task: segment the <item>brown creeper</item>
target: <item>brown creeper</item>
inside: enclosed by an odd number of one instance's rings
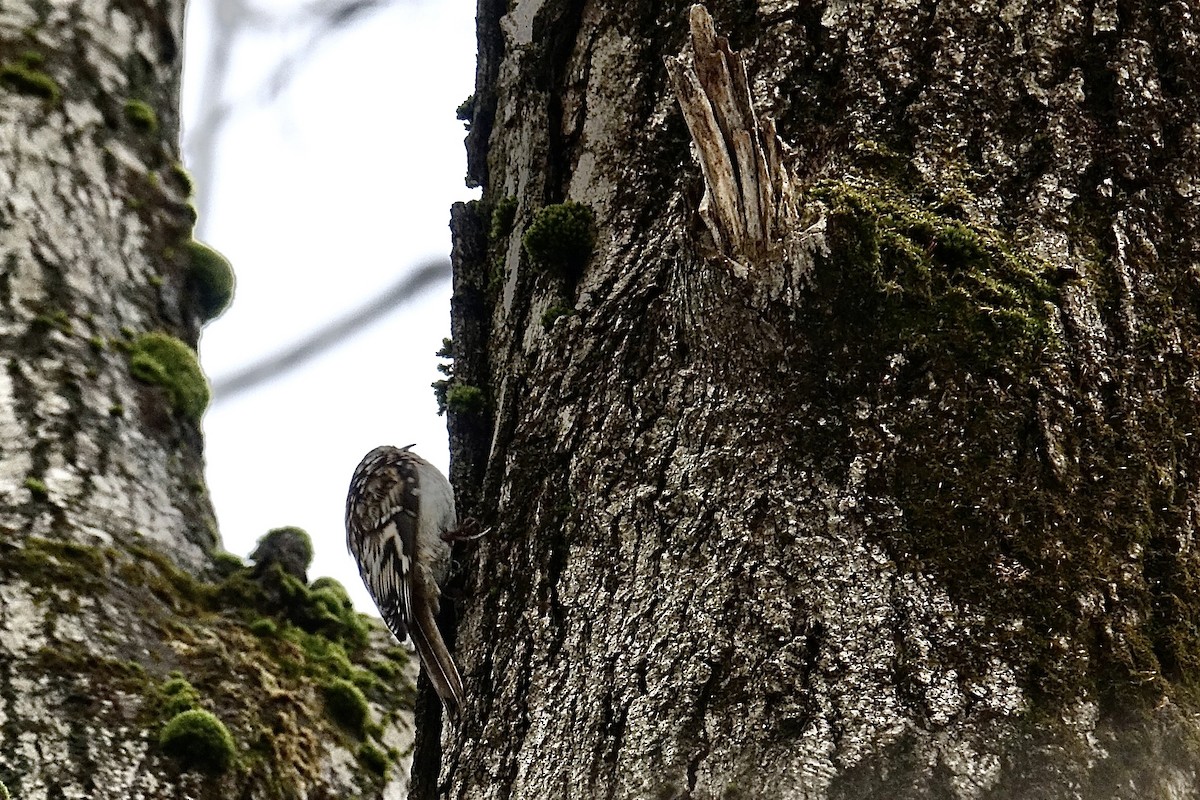
[[[452,539],[459,538],[453,489],[445,476],[436,467],[409,450],[410,446],[402,448],[379,446],[365,456],[353,474],[347,499],[346,522],[348,548],[356,560],[362,578],[389,629],[402,641],[411,636],[425,671],[445,706],[452,711],[462,704],[463,683],[434,619],[440,607],[440,584],[449,572]]]

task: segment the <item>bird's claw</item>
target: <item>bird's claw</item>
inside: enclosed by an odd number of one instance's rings
[[[460,542],[473,540],[481,537],[489,533],[491,529],[483,529],[475,518],[466,518],[456,529],[442,532],[441,537],[445,542]]]

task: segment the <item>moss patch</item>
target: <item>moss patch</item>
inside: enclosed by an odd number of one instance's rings
[[[123,112],[126,120],[133,129],[145,134],[154,134],[158,128],[157,115],[149,104],[139,100],[129,99],[124,105]]]
[[[555,304],[546,309],[541,318],[541,323],[544,331],[549,331],[557,320],[562,317],[574,316],[578,313],[573,307]]]
[[[283,571],[289,575],[306,581],[307,570],[312,561],[314,551],[311,538],[307,532],[292,525],[273,529],[259,539],[255,549],[249,557],[256,563],[255,571],[260,573],[274,564],[279,564]]]
[[[170,166],[168,174],[171,180],[180,190],[186,197],[190,198],[194,196],[195,192],[195,186],[193,177],[187,169],[180,162],[175,162]]]
[[[160,386],[165,390],[174,409],[193,421],[198,421],[207,407],[210,397],[209,387],[194,351],[180,340],[162,332],[151,332],[139,336],[132,344],[129,351],[129,366],[131,374],[140,381]]]
[[[358,757],[363,766],[380,777],[386,779],[390,762],[387,754],[370,742],[366,742],[358,749]]]
[[[42,480],[32,476],[26,478],[24,482],[24,486],[30,493],[33,499],[39,501],[44,501],[48,499],[49,495],[48,488]]]
[[[456,118],[464,123],[465,130],[470,130],[474,112],[475,99],[473,94],[465,99],[456,109]]]
[[[186,711],[194,710],[200,708],[200,694],[187,680],[180,676],[176,676],[169,679],[160,686],[157,691],[157,698],[162,717],[169,720]]]
[[[61,309],[40,313],[33,321],[33,327],[39,331],[46,331],[55,330],[66,335],[72,335],[74,331],[73,324],[67,312]]]
[[[22,53],[19,61],[0,64],[0,85],[12,91],[41,98],[52,104],[57,103],[61,96],[60,87],[52,77],[40,69],[44,59],[41,55],[33,52]]]
[[[1065,346],[1049,322],[1059,300],[1058,284],[1072,277],[1033,257],[1003,233],[963,220],[965,202],[894,173],[819,184],[811,194],[828,209],[827,254],[814,268],[805,332],[820,360],[813,369],[820,386],[802,386],[822,424],[805,426],[805,444],[818,462],[833,464],[847,452],[860,453],[872,466],[863,478],[870,495],[888,500],[863,514],[901,517],[879,541],[903,569],[935,577],[957,603],[996,611],[987,628],[1030,660],[1023,676],[1035,713],[1054,714],[1059,704],[1087,692],[1107,713],[1200,689],[1200,573],[1193,547],[1183,544],[1188,494],[1180,479],[1194,461],[1189,436],[1200,424],[1193,400],[1163,375],[1194,374],[1194,364],[1136,365],[1123,378],[1130,390],[1106,397],[1102,413],[1079,405],[1060,408],[1053,381],[1089,381],[1089,376],[1064,374]],[[1048,443],[1040,416],[1054,413],[1058,442]],[[987,675],[987,665],[958,664],[962,679]],[[856,403],[865,409],[869,423],[838,419]],[[1055,468],[1046,454],[1052,449],[1061,455]],[[1163,306],[1162,319],[1180,311]]]
[[[355,684],[343,679],[335,679],[328,682],[322,687],[327,709],[331,718],[348,731],[361,738],[365,735],[370,718],[370,710],[365,696]]]
[[[457,384],[447,387],[445,407],[451,412],[463,414],[482,414],[486,409],[487,403],[485,393],[479,387],[463,384]]]
[[[76,594],[96,597],[160,634],[160,643],[148,642],[150,653],[137,655],[143,663],[99,657],[72,643],[54,642],[35,654],[33,668],[78,689],[84,697],[141,696],[141,703],[87,707],[86,713],[117,715],[114,725],[136,724],[157,733],[165,722],[186,734],[184,723],[175,721],[180,714],[212,713],[242,746],[228,768],[262,777],[274,798],[296,796],[320,782],[319,763],[332,742],[356,754],[364,739],[383,735],[371,716],[390,720],[413,703],[412,688],[402,681],[382,682],[373,667],[405,663],[405,651],[380,645],[390,640],[380,624],[352,610],[343,587],[331,579],[319,579],[311,587],[275,569],[279,592],[271,592],[268,578],[255,579],[250,568],[229,562],[217,581],[203,579],[184,571],[134,532],[114,546],[99,546],[27,536],[0,550],[0,580],[27,583],[34,599],[53,613],[79,613]],[[323,688],[339,680],[347,683],[379,711],[364,715],[360,735],[332,718]],[[354,796],[379,796],[382,777],[371,769],[362,769]],[[210,769],[212,762],[191,763],[188,745],[164,743],[186,769]],[[221,736],[214,726],[193,722],[196,734],[210,733],[218,743],[215,769],[223,763]]]
[[[249,626],[251,631],[257,636],[265,638],[277,636],[279,630],[278,626],[274,619],[262,618],[253,621]]]
[[[876,348],[872,363],[899,353],[926,366],[936,362],[945,368],[982,370],[1026,380],[1059,344],[1048,339],[1047,304],[1057,296],[1048,265],[1013,252],[998,232],[972,227],[911,203],[890,184],[861,181],[819,184],[812,194],[829,206],[830,269],[815,280],[820,303],[828,309],[830,337]]]
[[[208,321],[220,315],[231,303],[235,289],[235,276],[230,262],[217,251],[200,242],[192,239],[185,246],[189,262],[188,269],[188,279],[198,299],[203,320]]]
[[[595,243],[595,215],[588,206],[572,201],[561,204],[551,205],[543,208],[538,212],[522,238],[523,248],[532,261],[541,268],[569,278],[577,277],[593,254]]]
[[[212,773],[223,773],[231,767],[236,757],[236,746],[232,736],[224,724],[210,712],[193,709],[178,714],[169,721],[160,734],[159,745],[165,753],[177,759],[187,768],[193,768]]]
[[[212,557],[214,571],[217,576],[223,579],[231,576],[245,568],[246,564],[241,557],[235,554],[224,551],[217,551]]]
[[[489,233],[490,242],[498,242],[507,238],[513,230],[517,208],[517,197],[507,196],[498,201],[492,211]]]

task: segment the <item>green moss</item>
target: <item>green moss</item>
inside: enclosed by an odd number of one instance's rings
[[[60,87],[50,75],[39,69],[42,59],[40,55],[29,53],[19,62],[0,63],[0,85],[14,92],[39,97],[52,104],[57,103],[61,95]]]
[[[100,691],[110,690],[139,695],[145,690],[148,681],[144,668],[136,662],[100,656],[90,651],[80,643],[59,641],[41,648],[33,654],[28,667],[39,674],[59,676],[81,676]],[[75,607],[70,611],[77,614],[79,609]]]
[[[207,381],[199,365],[195,352],[180,340],[162,332],[150,332],[140,336],[132,343],[129,353],[129,366],[131,374],[140,381],[160,386],[165,390],[174,409],[193,421],[198,421],[208,405],[210,393]]]
[[[828,205],[838,273],[836,281],[822,280],[822,290],[836,292],[838,296],[826,295],[831,304],[842,306],[837,313],[851,315],[835,321],[837,329],[869,319],[875,328],[847,335],[854,339],[869,338],[895,352],[905,352],[919,358],[952,358],[971,365],[1020,366],[1021,375],[1029,375],[1047,334],[1045,303],[1055,296],[1047,264],[1013,255],[997,232],[973,228],[912,204],[900,193],[883,184],[845,182],[820,184],[812,193]]]
[[[246,568],[246,564],[241,557],[233,553],[221,550],[213,554],[212,559],[214,572],[220,577],[225,579]]]
[[[194,180],[189,171],[180,162],[174,162],[169,169],[169,175],[185,196],[190,198],[194,196],[195,192],[195,185]]]
[[[31,536],[24,539],[23,546],[7,553],[3,562],[31,584],[53,588],[68,585],[78,589],[81,593],[86,591],[105,592],[109,588],[106,583],[110,553],[104,549],[64,540],[52,539]]]
[[[322,577],[311,583],[309,595],[310,602],[320,607],[331,617],[340,618],[348,612],[353,613],[353,604],[344,586],[338,581],[329,577]]]
[[[314,552],[311,536],[303,529],[293,526],[283,526],[269,531],[260,538],[250,556],[251,560],[256,561],[256,570],[264,570],[272,564],[279,564],[285,573],[296,578],[304,578],[312,561]],[[308,592],[303,580],[295,581],[301,591]]]
[[[160,746],[165,753],[177,759],[187,768],[193,768],[212,773],[223,773],[231,767],[236,757],[236,745],[228,729],[217,717],[206,711],[194,709],[180,713],[170,720],[162,730],[159,740]]]
[[[474,112],[474,95],[472,94],[465,99],[456,109],[456,118],[465,123],[464,126],[469,131]]]
[[[309,660],[321,665],[322,669],[342,677],[350,677],[350,663],[344,647],[358,648],[366,645],[370,631],[368,619],[355,611],[343,587],[331,579],[319,579],[321,586],[312,588],[275,566],[263,579],[271,588],[270,594],[278,598],[282,615],[297,627],[286,629],[283,635],[303,648]]]
[[[163,753],[181,759],[181,769],[238,770],[240,774],[270,774],[272,796],[294,797],[311,777],[304,766],[319,758],[322,743],[333,737],[348,741],[348,730],[366,738],[382,736],[382,730],[361,707],[364,699],[383,708],[382,720],[391,721],[413,701],[407,685],[381,682],[368,667],[372,662],[392,663],[361,631],[375,633],[376,624],[349,609],[345,589],[331,578],[318,579],[310,588],[293,579],[287,596],[270,596],[241,565],[218,584],[187,574],[133,532],[124,532],[117,547],[98,547],[24,536],[0,551],[0,574],[20,575],[37,601],[51,613],[78,613],[78,601],[61,591],[64,585],[138,610],[139,620],[160,634],[164,645],[138,657],[146,658],[147,669],[131,661],[99,658],[72,643],[53,643],[30,657],[35,673],[77,678],[107,696],[138,696],[145,699],[126,720],[162,735]],[[310,615],[319,611],[327,616],[328,629],[309,633],[292,624],[287,617]],[[373,776],[379,760],[368,753],[360,771]],[[146,675],[148,669],[161,673],[165,663],[182,669],[165,677]],[[237,749],[216,720],[225,720],[240,745]],[[210,579],[218,570],[204,572]]]
[[[359,760],[368,770],[382,778],[386,779],[390,763],[387,754],[370,742],[365,742],[359,747],[358,754]]]
[[[169,720],[184,712],[200,708],[200,693],[183,677],[173,677],[159,686],[156,695],[157,705],[163,718]]]
[[[449,387],[446,393],[446,408],[452,412],[462,414],[482,414],[486,409],[487,403],[485,393],[479,387],[462,384],[456,384]]]
[[[188,276],[199,302],[203,320],[208,321],[220,315],[230,305],[235,289],[235,277],[230,262],[215,250],[195,240],[190,240],[185,246],[189,260]]]
[[[261,638],[268,638],[276,636],[279,631],[278,625],[273,619],[265,618],[261,618],[253,621],[250,625],[250,630],[257,636]]]
[[[432,382],[431,386],[434,390],[439,416],[444,414],[447,408],[447,396],[453,381],[454,370],[453,363],[439,363],[436,368],[447,378]],[[452,340],[444,337],[442,347],[434,354],[440,358],[452,361],[454,357]]]
[[[595,242],[595,215],[588,206],[572,201],[561,204],[547,206],[538,212],[522,238],[523,248],[534,263],[544,269],[571,278],[577,277],[593,253]]]
[[[541,323],[544,331],[548,331],[552,328],[555,321],[562,317],[573,316],[578,313],[573,307],[558,305],[552,305],[542,314]]]
[[[123,111],[126,121],[136,130],[145,134],[154,134],[158,128],[157,115],[151,106],[143,101],[130,99],[125,102]]]
[[[0,800],[10,800],[11,796],[7,788],[4,783],[0,782]]]
[[[40,331],[56,330],[64,334],[69,335],[73,334],[73,325],[69,316],[66,311],[60,309],[40,314],[33,321],[34,328]]]
[[[444,415],[447,409],[447,398],[450,386],[450,380],[440,379],[431,383],[431,387],[434,391],[435,401],[437,405],[437,412],[439,416]]]
[[[391,660],[379,660],[368,663],[368,669],[383,681],[392,683],[403,675],[403,667]]]
[[[110,406],[108,410],[109,417],[119,418],[124,416],[125,410],[123,404],[117,403]]]
[[[508,237],[513,229],[518,204],[516,197],[508,196],[498,201],[493,209],[489,234],[489,239],[493,242],[498,242]]]
[[[89,347],[95,352],[102,352],[105,348],[105,342],[102,336],[94,335],[88,338]]]
[[[24,484],[25,487],[36,501],[44,501],[48,499],[49,495],[48,488],[42,480],[31,476],[25,479]]]
[[[889,436],[867,478],[870,493],[893,499],[898,510],[874,509],[899,519],[878,542],[902,568],[935,577],[957,604],[997,610],[992,624],[1011,649],[1029,660],[1023,675],[1033,710],[1053,719],[1059,704],[1086,692],[1107,709],[1156,704],[1166,693],[1196,692],[1200,655],[1200,584],[1190,551],[1179,543],[1179,521],[1188,515],[1176,477],[1198,420],[1190,400],[1150,392],[1134,411],[1115,400],[1102,416],[1074,411],[1060,416],[1048,402],[1066,359],[1049,315],[1058,313],[1057,269],[1026,252],[1005,233],[960,218],[972,202],[961,194],[949,205],[944,191],[934,191],[897,169],[898,178],[858,175],[814,187],[813,196],[828,208],[828,256],[817,261],[803,316],[821,323],[806,327],[821,388],[796,392],[815,399],[813,417],[830,423],[805,426],[805,447],[816,463],[835,464],[867,428],[838,422],[845,409],[883,395],[889,401],[869,408],[871,426]],[[1128,613],[1115,617],[1081,609],[1079,586],[1103,586],[1101,605],[1118,602]],[[1061,427],[1051,443],[1038,417],[1045,412]],[[1135,578],[1128,577],[1128,553],[1141,553]],[[1018,632],[1005,627],[1013,618],[1026,621]],[[1049,448],[1060,454],[1061,467],[1045,456]],[[1064,636],[1078,646],[1061,648]]]
[[[361,738],[365,735],[367,725],[370,720],[370,711],[368,703],[361,690],[347,679],[333,679],[323,685],[323,692],[329,717],[349,732]]]

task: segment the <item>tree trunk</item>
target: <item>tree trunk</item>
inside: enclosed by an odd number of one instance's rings
[[[712,3],[716,28],[745,59],[753,103],[778,129],[795,206],[780,212],[779,242],[739,251],[710,220],[718,198],[697,161],[663,58],[692,52],[684,4],[479,1],[480,64],[469,149],[469,177],[484,187],[483,201],[456,209],[455,380],[483,389],[486,405],[452,407],[457,482],[470,510],[494,528],[463,560],[456,647],[470,699],[460,721],[418,744],[419,770],[440,763],[439,783],[448,797],[1140,798],[1200,793],[1196,689],[1200,652],[1195,531],[1200,497],[1197,431],[1200,183],[1200,23],[1188,3]],[[577,258],[579,206],[594,212],[595,252]],[[766,120],[746,140],[770,150]]]
[[[203,480],[199,421],[209,394],[193,350],[202,323],[227,301],[233,278],[222,258],[191,239],[190,181],[178,162],[178,97],[183,4],[165,0],[155,3],[7,3],[0,15],[0,466],[0,778],[15,797],[275,797],[400,796],[408,779],[398,764],[412,737],[400,712],[410,706],[411,669],[405,650],[387,650],[387,634],[355,613],[337,582],[313,583],[260,561],[254,574],[236,558],[221,552]]]

